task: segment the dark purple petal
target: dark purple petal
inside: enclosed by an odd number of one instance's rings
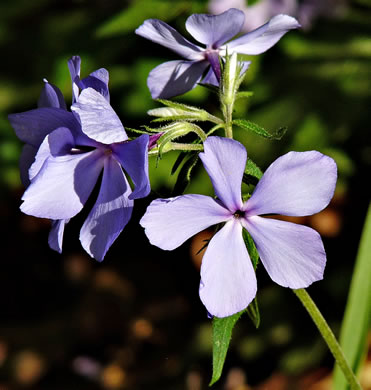
[[[311,151],[307,152],[290,152],[280,157],[271,164],[266,171],[256,187],[250,199],[245,203],[244,208],[248,215],[275,214],[281,214],[291,216],[302,216],[311,215],[320,211],[326,207],[330,201],[334,193],[337,177],[337,169],[336,164],[333,159],[316,151]]]
[[[218,15],[198,14],[194,14],[189,17],[186,22],[186,29],[197,41],[215,49],[232,38],[241,31],[244,23],[245,17],[243,12],[234,8],[232,8]]]
[[[26,144],[25,144],[22,149],[19,162],[20,174],[21,181],[24,187],[27,188],[30,183],[29,174],[29,170],[33,163],[34,163],[36,154],[37,152],[37,148],[33,146]]]
[[[210,66],[210,68],[206,75],[202,81],[202,83],[206,84],[210,84],[218,87],[219,86],[219,82],[215,75],[215,74],[212,68]]]
[[[22,197],[23,203],[20,208],[24,213],[38,217],[51,219],[55,220],[71,218],[81,210],[94,187],[102,168],[103,160],[101,151],[96,150],[88,153],[59,156],[55,157],[51,156],[46,160],[38,173],[34,178]]]
[[[80,119],[82,132],[90,138],[98,142],[109,144],[126,141],[128,138],[123,126],[119,118],[105,98],[95,90],[91,88],[87,88],[82,91],[77,102],[71,106],[72,111],[76,113]]]
[[[8,116],[10,122],[15,131],[18,138],[25,143],[38,147],[46,136],[47,135],[57,128],[62,127],[66,127],[78,134],[80,126],[73,114],[63,109],[48,107],[46,108],[40,108],[28,111],[22,113],[12,114]]]
[[[224,208],[216,201],[210,197],[201,195],[184,195],[173,198],[165,199],[156,199],[149,205],[146,212],[139,223],[145,228],[145,233],[152,244],[166,250],[173,250],[179,246],[195,234],[215,224],[226,221],[232,217],[229,211]]]
[[[229,53],[235,52],[243,54],[254,55],[261,54],[273,46],[289,30],[299,28],[300,26],[296,19],[290,16],[281,14],[274,17],[268,22],[262,26],[234,40],[226,45]]]
[[[294,289],[305,288],[314,282],[322,279],[326,261],[326,255],[320,235],[314,230],[308,227],[288,222],[255,216],[240,220],[253,238],[261,260],[272,280],[282,286]]]
[[[242,207],[241,190],[242,179],[246,163],[247,156],[246,149],[237,141],[220,137],[212,136],[207,138],[204,144],[204,152],[199,155],[207,172],[212,182],[216,195],[229,210],[233,213]]]
[[[221,68],[220,64],[219,55],[216,51],[209,51],[211,52],[206,52],[205,55],[206,58],[210,64],[212,68],[219,85],[219,83],[221,76]]]
[[[147,19],[141,26],[136,29],[136,34],[168,48],[180,55],[187,60],[197,61],[203,59],[202,53],[203,49],[191,43],[169,25],[157,19]]]
[[[180,95],[193,89],[200,80],[204,71],[209,65],[207,61],[200,61],[196,62],[190,61],[170,61],[162,64],[153,69],[150,73],[147,80],[147,84],[153,99],[161,98],[165,99]]]
[[[153,135],[150,135],[149,137],[148,150],[150,150],[156,147],[157,145],[157,141],[164,133],[165,132],[160,132]]]
[[[200,298],[210,314],[219,317],[226,317],[234,314],[246,308],[251,302],[256,295],[257,285],[255,273],[242,236],[242,227],[238,221],[234,219],[226,224],[210,241],[203,256],[201,268]]]
[[[107,158],[105,161],[102,182],[97,200],[93,208],[89,214],[80,232],[80,240],[83,247],[90,255],[99,261],[102,261],[107,251],[127,224],[131,217],[133,206],[133,201],[128,198],[131,192],[130,187],[119,164],[112,158]]]
[[[72,103],[75,103],[79,95],[79,88],[75,82],[76,77],[80,77],[81,58],[78,56],[73,56],[72,58],[68,60],[68,67],[69,69],[72,82]]]
[[[134,184],[135,188],[129,199],[136,199],[144,197],[148,195],[150,191],[150,185],[148,173],[148,149],[149,137],[146,133],[135,139],[135,140],[121,144],[112,145],[112,149],[115,157],[120,163],[129,175]]]
[[[107,70],[102,68],[96,71],[92,72],[89,76],[81,80],[79,78],[75,81],[80,88],[82,90],[90,87],[94,89],[98,92],[105,97],[108,102],[110,101],[110,97],[108,85],[109,79],[109,74]]]
[[[67,110],[66,104],[62,93],[59,88],[50,83],[46,80],[44,80],[44,85],[39,98],[38,102],[38,106],[39,108],[44,107],[49,107],[60,108],[66,110]]]
[[[52,222],[52,226],[48,237],[48,243],[51,249],[52,249],[60,253],[62,252],[62,248],[64,231],[65,226],[69,221],[69,219],[65,220],[57,220]]]

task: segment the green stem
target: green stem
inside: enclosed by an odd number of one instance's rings
[[[203,145],[201,144],[187,144],[171,142],[169,146],[169,151],[172,150],[191,151],[203,151]]]
[[[349,365],[340,346],[326,321],[317,307],[305,289],[298,289],[293,291],[300,300],[316,325],[322,336],[324,340],[327,344],[335,359],[337,363],[341,369],[348,382],[350,386],[351,390],[360,390],[361,388],[358,380]]]

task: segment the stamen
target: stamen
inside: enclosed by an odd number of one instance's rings
[[[234,217],[238,219],[242,217],[244,217],[245,213],[245,211],[240,210],[236,210],[234,214],[233,215]]]

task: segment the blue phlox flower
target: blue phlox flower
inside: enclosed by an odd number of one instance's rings
[[[218,85],[220,76],[219,56],[223,57],[226,53],[231,54],[235,52],[243,54],[255,55],[263,53],[275,44],[287,31],[300,27],[296,19],[287,15],[277,15],[260,27],[231,41],[230,40],[242,30],[245,18],[243,11],[232,8],[218,15],[194,14],[186,20],[186,29],[195,40],[207,47],[201,47],[190,42],[169,25],[157,19],[148,19],[136,30],[137,34],[143,37],[170,49],[184,58],[184,60],[177,60],[163,63],[152,70],[149,75],[147,82],[152,98],[168,98],[182,94],[194,88],[206,72],[203,83]],[[248,63],[243,67],[246,71]]]
[[[21,210],[26,214],[53,220],[52,227],[49,237],[49,244],[51,248],[61,252],[65,225],[73,217],[81,211],[101,176],[99,193],[95,203],[80,231],[80,240],[83,247],[91,256],[101,261],[109,248],[130,220],[134,200],[148,195],[150,188],[148,173],[148,151],[149,135],[144,135],[130,142],[121,122],[109,103],[108,82],[108,72],[102,69],[94,72],[85,79],[80,80],[80,57],[73,57],[69,62],[73,87],[73,98],[72,113],[66,110],[63,97],[58,88],[46,82],[39,101],[40,108],[26,112],[10,115],[9,119],[19,138],[26,143],[21,162],[22,172],[28,171],[27,188],[22,198]],[[130,176],[135,188],[131,189],[126,175]]]
[[[244,203],[241,197],[241,184],[247,158],[246,150],[239,142],[230,139],[211,136],[204,142],[204,150],[200,157],[213,185],[217,199],[208,196],[192,194],[166,199],[157,199],[150,204],[140,222],[151,243],[165,250],[173,250],[197,233],[213,225],[224,223],[223,227],[212,237],[203,256],[201,268],[200,297],[210,314],[219,317],[226,317],[245,309],[256,295],[257,283],[254,270],[242,236],[242,229],[246,229],[253,239],[263,265],[273,281],[282,286],[294,289],[303,288],[322,278],[326,262],[326,255],[320,235],[315,230],[302,225],[265,217],[268,214],[280,214],[288,216],[300,216],[311,215],[320,211],[327,206],[333,195],[337,178],[337,168],[333,159],[316,151],[300,152],[290,152],[280,157],[270,165],[257,185],[251,197]]]

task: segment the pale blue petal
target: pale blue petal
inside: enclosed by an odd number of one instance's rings
[[[98,142],[109,144],[126,141],[128,138],[123,126],[120,120],[106,99],[98,92],[92,88],[87,88],[82,91],[76,103],[72,105],[71,109],[77,114],[80,120],[82,132],[90,138]]]
[[[113,145],[112,147],[115,157],[121,164],[130,177],[134,184],[135,188],[133,192],[129,197],[132,199],[142,198],[148,195],[150,191],[150,185],[148,173],[148,149],[149,137],[146,133],[135,139],[135,140],[121,144]]]
[[[228,53],[236,52],[242,54],[255,55],[263,53],[277,43],[280,38],[289,30],[299,28],[300,26],[296,19],[290,16],[281,14],[274,17],[268,22],[262,26],[228,43],[225,47],[228,47]]]
[[[102,168],[102,152],[97,150],[88,153],[60,156],[54,157],[50,156],[44,163],[41,169],[29,186],[22,197],[23,203],[20,208],[24,213],[42,218],[47,218],[55,220],[71,218],[79,212],[83,207],[95,185]]]
[[[219,86],[219,82],[218,79],[217,79],[213,69],[212,70],[211,66],[206,75],[202,81],[203,84],[210,84],[218,87]]]
[[[316,151],[311,151],[307,152],[290,152],[280,157],[271,164],[266,171],[256,187],[250,199],[245,203],[244,208],[248,215],[275,214],[281,214],[291,216],[302,216],[311,215],[320,211],[326,207],[330,201],[334,193],[337,177],[337,169],[336,164],[333,159]]]
[[[203,72],[209,65],[207,61],[200,61],[196,62],[190,61],[170,61],[162,64],[153,69],[150,73],[147,80],[147,84],[153,99],[161,98],[166,99],[179,95],[189,91],[194,88],[201,79]]]
[[[197,61],[203,59],[202,48],[199,47],[190,42],[169,25],[157,19],[147,19],[141,26],[136,29],[136,34],[168,48],[188,60]]]
[[[234,8],[232,8],[218,15],[198,14],[194,14],[189,17],[186,22],[186,29],[197,41],[215,49],[232,38],[242,30],[245,18],[244,12]]]
[[[283,221],[256,216],[244,219],[241,219],[241,221],[252,237],[254,241],[261,260],[272,280],[284,287],[288,287],[294,289],[305,288],[314,282],[322,279],[326,261],[326,255],[320,235],[314,230],[305,226]]]
[[[229,210],[233,213],[242,207],[241,190],[242,179],[245,168],[247,156],[246,150],[242,144],[235,140],[214,136],[210,136],[204,143],[204,152],[199,155],[212,182],[216,195]]]
[[[257,285],[255,273],[242,236],[242,226],[235,218],[226,224],[211,240],[208,245],[202,260],[201,271],[200,296],[201,300],[210,314],[217,317],[227,317],[245,309],[251,302],[256,295]]]
[[[231,213],[210,197],[201,195],[184,195],[173,198],[165,199],[156,199],[149,205],[146,212],[139,223],[145,228],[145,232],[150,242],[154,245],[166,250],[173,250],[197,233],[211,226],[232,218]]]
[[[93,208],[89,214],[80,232],[80,240],[83,247],[88,253],[98,261],[102,261],[107,251],[127,224],[131,217],[133,206],[133,201],[128,198],[131,192],[130,187],[119,164],[112,158],[107,158],[105,161],[102,182],[97,200]]]

